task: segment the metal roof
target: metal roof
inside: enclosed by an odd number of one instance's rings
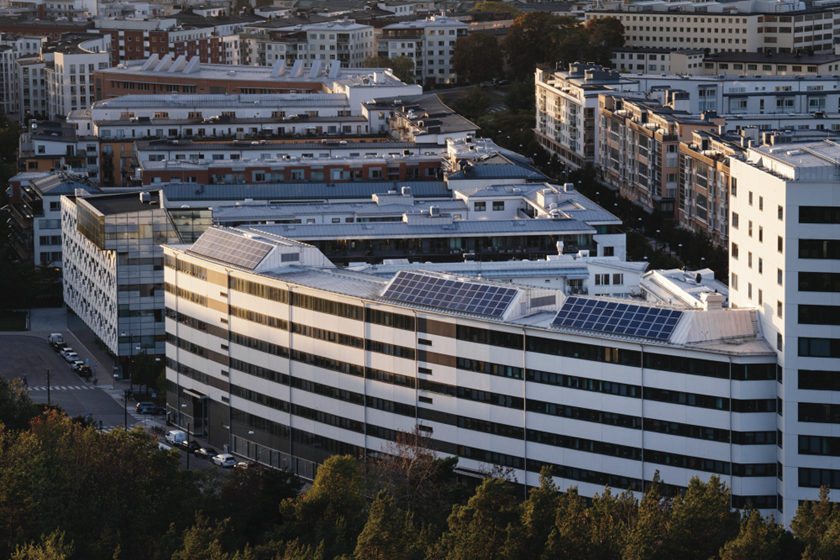
[[[301,224],[248,226],[252,229],[301,240],[367,239],[413,237],[451,237],[488,235],[495,236],[574,234],[595,234],[596,230],[585,223],[569,219],[542,219],[538,220],[501,220],[455,221],[448,223],[411,224],[404,222],[386,222],[331,224]]]
[[[403,186],[410,186],[412,194],[415,198],[451,198],[451,193],[444,182],[428,181],[419,182],[378,182],[338,183],[330,187],[328,183],[297,183],[218,185],[198,185],[194,183],[175,183],[164,186],[163,191],[169,201],[185,201],[218,200],[244,201],[245,199],[264,200],[316,200],[370,199],[373,194],[385,193],[390,190],[398,190]]]
[[[92,110],[104,110],[117,108],[140,109],[171,109],[176,108],[195,109],[218,108],[255,108],[276,109],[290,107],[349,107],[348,97],[343,94],[308,94],[197,94],[175,95],[128,95],[95,102]]]

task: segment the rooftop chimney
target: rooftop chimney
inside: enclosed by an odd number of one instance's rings
[[[722,305],[724,300],[724,296],[716,292],[708,292],[706,293],[702,293],[700,297],[703,307],[707,311],[719,311],[723,309]]]

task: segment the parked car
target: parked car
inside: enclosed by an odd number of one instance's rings
[[[139,402],[135,407],[135,412],[141,414],[158,414],[159,407],[155,404],[151,402]]]
[[[53,346],[53,350],[58,353],[62,351],[67,348],[67,347],[66,343],[62,342],[60,343],[54,343]]]
[[[64,360],[66,354],[72,352],[74,352],[72,348],[67,346],[65,346],[59,350],[59,354]]]
[[[74,362],[79,360],[79,356],[76,352],[70,351],[72,352],[65,352],[64,357],[65,361],[72,365]]]
[[[201,445],[197,441],[193,440],[187,441],[186,440],[180,444],[182,448],[189,453],[193,453],[198,450],[201,449]]]
[[[239,462],[233,467],[236,469],[240,470],[244,470],[246,471],[252,468],[252,464],[249,462]]]
[[[201,448],[195,451],[195,456],[207,460],[213,460],[211,459],[219,454],[215,449],[207,447],[209,448]]]
[[[70,363],[71,368],[74,372],[78,372],[79,368],[85,365],[83,360],[76,360]]]
[[[86,365],[81,365],[76,371],[79,376],[84,377],[86,378],[91,376],[92,374],[92,370],[90,366]]]
[[[212,458],[213,463],[217,465],[225,468],[229,468],[235,466],[237,462],[234,457],[230,454],[220,454]]]

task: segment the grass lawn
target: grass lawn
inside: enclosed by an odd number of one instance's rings
[[[8,312],[0,312],[0,331],[26,331],[26,319],[27,313],[22,311],[16,312],[6,311]]]

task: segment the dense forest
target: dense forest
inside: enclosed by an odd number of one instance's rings
[[[457,483],[454,471],[458,458],[438,458],[420,431],[403,435],[375,458],[333,457],[319,468],[315,482],[302,494],[303,484],[289,472],[269,469],[222,471],[214,467],[200,471],[179,469],[178,451],[159,451],[156,440],[141,429],[100,433],[79,418],[69,418],[56,408],[34,404],[23,386],[0,379],[0,557],[18,560],[251,560],[408,559],[459,560],[568,559],[604,560],[681,559],[830,559],[840,557],[840,511],[823,488],[819,501],[801,505],[789,531],[753,510],[731,511],[729,489],[717,478],[692,480],[684,495],[664,496],[665,484],[655,479],[641,500],[630,493],[608,489],[587,501],[573,488],[560,493],[547,471],[542,473],[540,487],[531,489],[526,500],[516,492],[509,473],[495,467],[474,490]]]

